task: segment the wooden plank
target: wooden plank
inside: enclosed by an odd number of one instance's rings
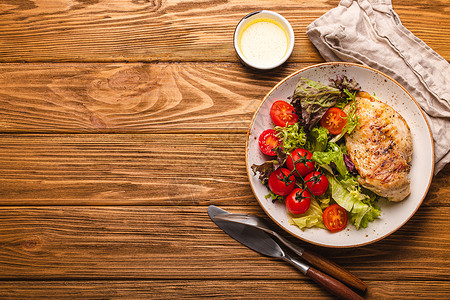
[[[227,203],[247,203],[253,199],[245,169],[245,136],[236,134],[224,135],[163,134],[143,135],[107,135],[33,135],[0,135],[0,205],[122,205],[126,204],[141,205],[195,205],[223,201]]]
[[[302,280],[260,280],[173,280],[105,281],[14,281],[0,282],[0,298],[5,299],[129,299],[197,299],[201,298],[230,299],[291,299],[295,298],[310,299],[335,299],[329,294],[322,290],[313,282]],[[371,299],[447,299],[450,289],[447,281],[410,281],[406,282],[377,280],[368,282],[368,290],[364,298]]]
[[[105,279],[213,279],[218,280],[241,279],[300,279],[299,272],[284,262],[257,254],[230,238],[213,224],[207,215],[205,206],[185,207],[162,206],[158,207],[137,206],[129,207],[0,207],[0,280],[24,280]],[[447,280],[450,269],[450,231],[441,229],[448,227],[449,207],[420,208],[415,216],[398,231],[385,239],[374,244],[352,249],[330,249],[307,246],[333,260],[365,280],[388,280],[392,281],[421,280]],[[253,206],[222,206],[229,211],[261,214],[261,208]],[[291,240],[301,245],[306,244],[292,238]]]
[[[265,74],[253,72],[239,64],[76,64],[37,64],[0,64],[0,132],[72,133],[77,132],[111,133],[162,132],[246,132],[253,115],[264,96],[271,90],[274,85],[289,74],[308,65],[296,64],[287,66]]]
[[[290,74],[308,65],[306,64],[292,64],[265,74],[252,72],[240,65],[215,64],[67,64],[0,64],[0,133],[166,133],[221,133],[246,133],[252,117],[265,95],[281,80]]]
[[[338,1],[285,1],[281,2],[231,1],[198,1],[192,2],[179,0],[165,1],[113,1],[82,1],[70,0],[66,2],[42,0],[24,1],[13,1],[3,2],[0,6],[0,41],[0,62],[23,61],[83,61],[87,62],[100,61],[187,61],[234,62],[238,61],[233,48],[232,38],[235,26],[242,17],[255,10],[266,9],[281,13],[292,23],[296,37],[296,45],[290,62],[323,62],[306,35],[306,27],[317,18],[338,5]],[[447,1],[436,1],[424,3],[419,0],[412,1],[397,1],[393,4],[402,21],[409,29],[446,59],[450,59],[450,50],[447,46],[449,42],[450,21],[447,15]]]
[[[245,205],[249,203],[256,203],[248,181],[245,164],[245,134],[100,134],[48,135],[2,134],[0,138],[0,205],[169,205],[174,206],[205,205],[213,203],[221,203],[227,205]],[[424,202],[424,206],[450,205],[450,165],[433,179],[427,198]]]

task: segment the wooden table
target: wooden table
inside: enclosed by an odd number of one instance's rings
[[[244,156],[246,132],[252,116],[263,97],[279,80],[300,68],[323,61],[305,34],[307,25],[336,5],[339,1],[181,1],[9,0],[0,4],[0,298],[111,299],[159,298],[166,299],[212,297],[227,299],[242,298],[254,299],[261,298],[332,299],[330,295],[286,263],[254,253],[228,237],[211,222],[206,213],[207,205],[214,204],[234,212],[251,213],[266,217],[252,193],[246,174]],[[448,299],[450,291],[450,216],[449,166],[434,178],[428,194],[419,210],[405,226],[384,240],[360,248],[331,249],[308,245],[294,238],[289,239],[335,261],[369,283],[366,299]],[[240,64],[234,52],[232,38],[235,25],[245,14],[258,9],[274,10],[285,16],[292,24],[296,35],[296,47],[287,64],[276,70],[262,74],[251,71]],[[450,59],[450,37],[449,0],[436,1],[398,0],[393,4],[404,25],[446,59]]]

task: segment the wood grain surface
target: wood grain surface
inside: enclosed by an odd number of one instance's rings
[[[210,278],[233,279],[255,278],[260,279],[297,279],[302,275],[285,262],[257,254],[229,237],[210,221],[205,206],[171,207],[166,206],[76,207],[72,206],[56,207],[1,207],[0,231],[2,238],[0,253],[2,272],[0,279],[48,279],[71,278],[108,279],[121,278],[140,279],[206,279]],[[387,280],[391,281],[424,280],[446,281],[450,266],[448,248],[450,244],[450,233],[444,230],[438,237],[422,234],[445,226],[450,207],[423,208],[400,230],[376,244],[353,249],[337,249],[325,252],[331,258],[365,280]],[[254,203],[244,206],[221,206],[232,212],[243,212],[262,215],[261,209]],[[319,248],[299,243],[318,252],[325,251]],[[427,254],[422,253],[425,247]]]
[[[8,0],[0,2],[0,299],[196,299],[200,298],[239,299],[335,299],[287,263],[257,254],[232,239],[213,224],[206,213],[207,205],[214,204],[233,212],[251,213],[269,220],[253,195],[248,182],[245,164],[245,143],[247,130],[255,110],[274,85],[292,72],[323,60],[306,35],[306,25],[338,5],[338,1],[321,1],[119,0]],[[378,242],[358,248],[332,249],[311,245],[280,231],[289,240],[327,257],[355,274],[369,285],[365,299],[447,299],[450,292],[450,219],[450,169],[448,165],[433,180],[428,193],[417,213],[398,231]],[[286,64],[277,69],[263,73],[250,70],[240,64],[234,52],[232,38],[236,23],[248,12],[267,9],[281,13],[293,26],[296,35],[294,52]],[[450,60],[450,0],[399,0],[392,3],[403,24],[444,58]]]
[[[161,63],[157,64],[129,63],[100,64],[50,63],[10,64],[0,64],[0,94],[3,100],[0,104],[2,115],[0,122],[0,132],[32,132],[47,133],[62,132],[66,133],[81,132],[129,133],[146,132],[236,132],[245,133],[254,112],[264,97],[278,81],[308,64],[290,64],[266,74],[251,71],[239,64],[222,64],[189,63],[177,64]]]
[[[73,299],[129,299],[131,294],[133,299],[198,299],[202,298],[235,299],[283,299],[288,298],[293,299],[298,297],[309,299],[331,299],[325,291],[321,290],[314,284],[300,280],[261,280],[257,279],[247,280],[213,280],[169,280],[103,281],[47,281],[43,282],[29,281],[18,281],[0,282],[0,295],[7,299],[51,298],[56,299],[68,298]],[[425,282],[412,280],[407,282],[389,281],[370,281],[370,286],[374,286],[366,293],[366,298],[375,299],[417,299],[417,285],[421,288],[420,298],[425,299],[448,299],[448,281]],[[402,291],[401,295],[397,291]]]
[[[0,19],[0,60],[5,62],[18,61],[120,61],[182,61],[227,62],[236,60],[232,40],[234,29],[239,20],[249,12],[264,9],[273,10],[283,15],[292,25],[296,35],[294,52],[290,62],[321,62],[321,58],[306,35],[306,28],[312,21],[337,5],[339,1],[221,1],[217,0],[191,1],[137,1],[87,1],[75,0],[59,1],[55,0],[19,1],[10,0],[3,2],[0,8],[2,15]],[[413,1],[394,1],[394,8],[409,29],[444,57],[449,60],[450,54],[446,41],[450,26],[448,0],[432,1],[411,0]]]

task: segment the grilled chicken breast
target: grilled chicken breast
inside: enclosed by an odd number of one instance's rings
[[[408,177],[410,169],[409,163],[410,163],[413,149],[410,129],[403,117],[392,108],[376,99],[365,92],[359,92],[356,98],[356,114],[359,118],[359,125],[352,133],[345,136],[348,153],[356,168],[360,175],[358,180],[360,184],[379,195],[387,198],[391,201],[401,201],[409,195],[410,191],[410,182]],[[347,112],[350,108],[350,104],[343,110]]]

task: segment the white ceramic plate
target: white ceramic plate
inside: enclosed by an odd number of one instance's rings
[[[329,247],[353,247],[365,245],[379,240],[393,233],[407,222],[418,209],[426,195],[432,179],[434,167],[434,149],[429,126],[420,107],[410,94],[398,83],[386,75],[374,69],[356,64],[339,62],[314,65],[298,71],[290,75],[277,84],[265,97],[256,112],[252,120],[247,137],[246,150],[246,161],[247,171],[252,189],[261,206],[274,222],[293,235],[312,244]],[[410,176],[411,184],[411,194],[403,201],[396,203],[391,203],[384,201],[379,202],[382,212],[380,218],[369,224],[368,228],[357,229],[352,225],[348,225],[345,230],[335,233],[319,228],[310,228],[303,231],[294,225],[290,224],[284,203],[272,203],[272,199],[265,199],[268,191],[251,169],[252,164],[260,164],[269,158],[259,151],[258,136],[266,129],[273,127],[269,112],[272,104],[277,100],[289,100],[293,93],[299,78],[303,77],[326,84],[330,84],[330,79],[335,79],[338,73],[354,79],[359,83],[363,90],[371,94],[392,107],[403,116],[411,129],[413,144],[413,153]]]

